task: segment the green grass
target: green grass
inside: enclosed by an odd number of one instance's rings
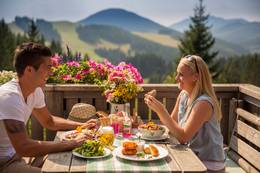
[[[7,25],[9,26],[9,27],[14,34],[18,34],[18,33],[22,35],[24,34],[24,31],[13,22]]]
[[[133,32],[133,34],[134,34],[150,41],[152,41],[158,43],[162,45],[171,47],[176,48],[178,47],[179,41],[168,35],[155,33],[151,33],[137,32]]]
[[[77,24],[69,22],[53,22],[53,26],[57,31],[60,35],[62,40],[62,44],[65,50],[66,46],[67,43],[69,47],[74,53],[77,51],[81,52],[84,55],[86,52],[89,56],[89,57],[95,60],[99,61],[103,58],[99,56],[94,52],[95,47],[92,45],[80,40],[76,31]]]

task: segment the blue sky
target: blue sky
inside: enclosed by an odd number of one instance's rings
[[[98,11],[109,8],[122,8],[136,13],[142,16],[146,17],[166,26],[168,26],[183,19],[193,15],[193,9],[198,0],[0,0],[0,18],[4,18],[8,22],[13,21],[15,16],[26,16],[36,18],[40,18],[52,21],[66,20],[74,22],[78,21]],[[232,18],[243,18],[252,21],[260,21],[260,0],[205,0],[204,3],[208,12],[212,15],[229,19]]]

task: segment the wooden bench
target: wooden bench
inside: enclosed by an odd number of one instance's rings
[[[260,131],[259,133],[260,127],[260,117],[242,109],[240,108],[236,108],[238,109],[235,109],[237,116],[235,123],[229,145],[229,149],[227,153],[229,157],[233,160],[242,168],[247,172],[254,173],[259,173],[260,171]]]

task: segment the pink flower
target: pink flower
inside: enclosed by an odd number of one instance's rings
[[[89,73],[90,73],[90,71],[85,69],[80,72],[84,75],[85,75]]]
[[[70,61],[72,62],[67,62],[67,65],[70,66],[79,67],[81,65],[76,61]]]
[[[97,65],[97,63],[95,61],[91,60],[89,60],[88,65],[91,67],[95,68]]]
[[[61,76],[62,79],[66,81],[71,80],[71,75],[65,75]]]
[[[61,58],[58,54],[56,54],[52,57],[51,58],[52,64],[55,68],[56,67],[59,65]]]
[[[79,74],[76,74],[75,77],[75,78],[79,80],[83,77]]]

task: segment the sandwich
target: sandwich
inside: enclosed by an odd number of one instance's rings
[[[146,94],[153,96],[154,97],[155,97],[157,93],[158,92],[154,89],[150,91]]]
[[[135,155],[137,152],[137,144],[135,142],[129,141],[125,141],[124,143],[123,141],[123,145],[122,154],[125,155]]]

